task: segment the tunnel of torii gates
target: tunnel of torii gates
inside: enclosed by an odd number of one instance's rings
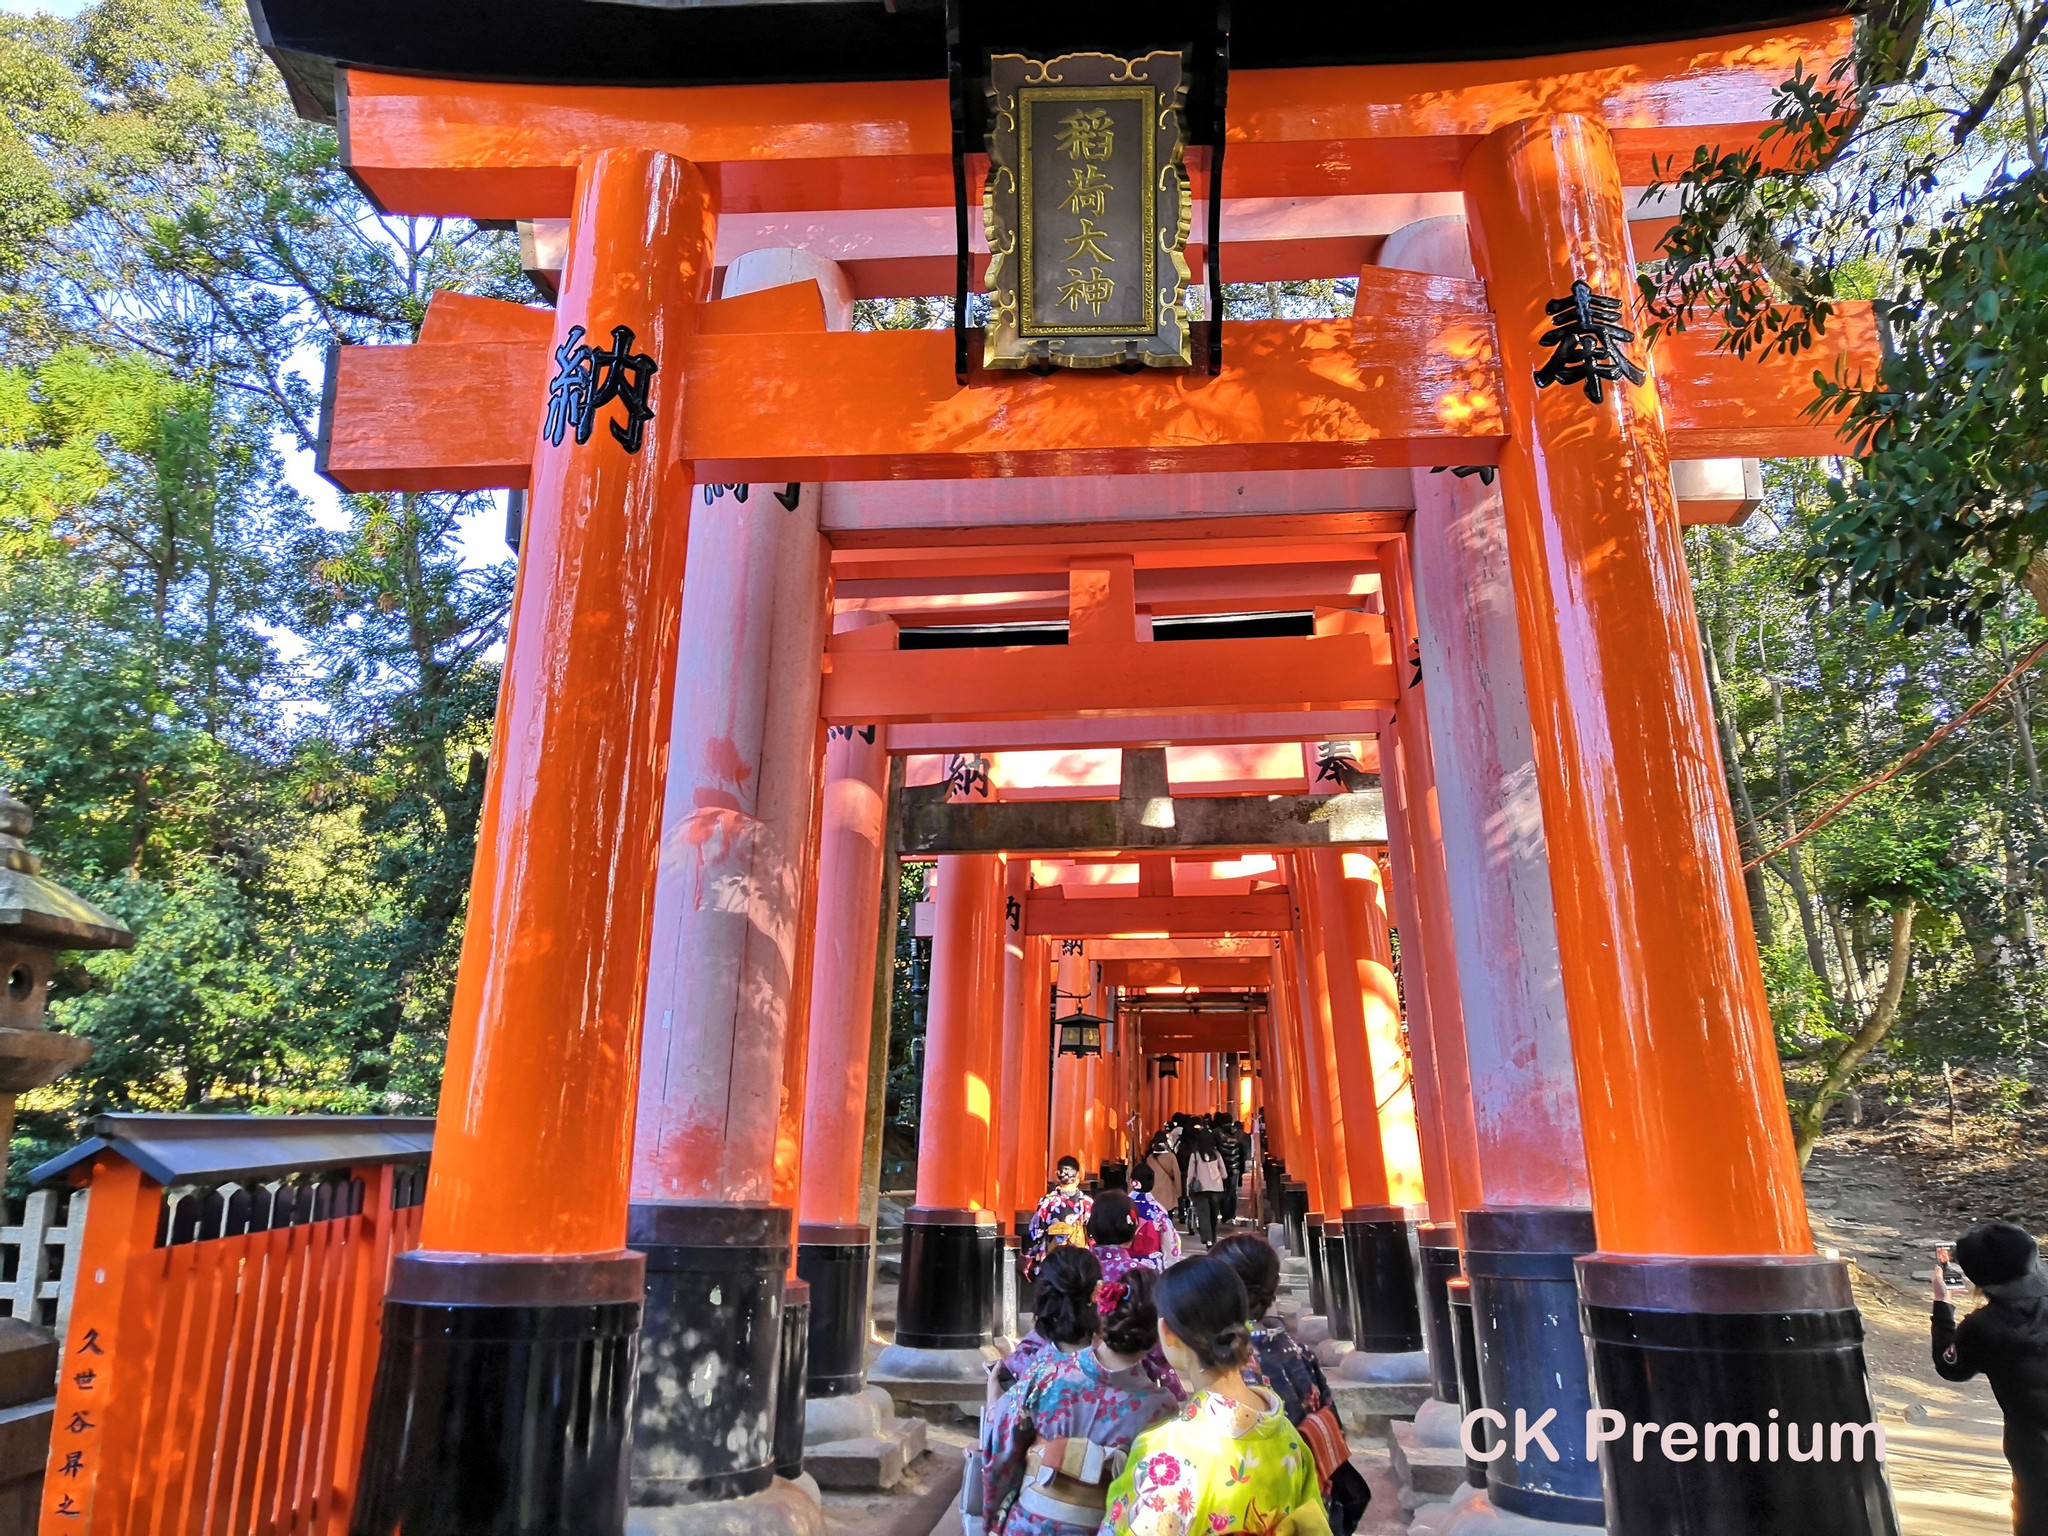
[[[863,1388],[898,860],[934,861],[921,1129],[894,1335],[875,1380],[958,1379],[1014,1321],[1003,1255],[1059,1153],[1122,1159],[1173,1109],[1261,1114],[1264,1185],[1359,1373],[1426,1373],[1446,1402],[1559,1410],[1556,1465],[1532,1447],[1491,1464],[1488,1496],[1505,1511],[1628,1534],[1894,1531],[1879,1465],[1583,1450],[1588,1396],[1635,1424],[1870,1421],[1859,1325],[1844,1267],[1813,1252],[1710,714],[1680,527],[1741,516],[1757,494],[1755,458],[1841,451],[1808,413],[1816,374],[1874,365],[1869,310],[1845,304],[1815,353],[1740,361],[1708,323],[1646,343],[1635,276],[1658,228],[1654,164],[1760,147],[1778,83],[1847,63],[1852,20],[1784,2],[1375,15],[1361,28],[1294,0],[1247,8],[835,0],[674,8],[513,0],[481,19],[454,0],[252,0],[260,33],[306,114],[338,122],[348,171],[390,213],[514,222],[550,307],[436,294],[414,345],[343,347],[329,365],[321,467],[348,491],[516,491],[520,562],[422,1237],[392,1273],[355,1529],[435,1531],[679,1529],[719,1501],[767,1498],[799,1452],[803,1401]],[[994,370],[947,330],[853,332],[853,300],[982,285],[989,265],[966,215],[990,163],[961,106],[1001,51],[1184,50],[1193,281],[1355,277],[1350,317],[1195,324],[1193,368]],[[1576,303],[1628,366],[1557,380],[1553,340]],[[565,360],[609,338],[612,374],[562,415]],[[1055,1012],[1108,1019],[1100,1055],[1054,1055]],[[1455,1316],[1484,1344],[1459,1380]]]

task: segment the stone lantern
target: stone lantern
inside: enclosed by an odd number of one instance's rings
[[[34,822],[26,805],[0,790],[0,1180],[4,1180],[17,1095],[52,1082],[83,1063],[91,1053],[90,1042],[45,1028],[45,1008],[56,954],[59,950],[125,948],[133,945],[133,935],[122,923],[41,874],[41,860],[24,844]]]
[[[56,951],[131,947],[134,936],[124,925],[40,873],[40,859],[24,845],[33,823],[28,807],[0,789],[0,1184],[4,1184],[17,1095],[48,1084],[80,1065],[92,1053],[89,1041],[47,1030],[43,1021]],[[31,1529],[39,1503],[43,1466],[54,1405],[52,1394],[58,1363],[58,1340],[24,1318],[0,1318],[0,1422],[17,1432],[0,1436],[0,1529]]]

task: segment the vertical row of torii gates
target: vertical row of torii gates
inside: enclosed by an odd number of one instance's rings
[[[1171,1107],[1257,1107],[1333,1315],[1345,1311],[1362,1359],[1428,1351],[1448,1394],[1443,1280],[1469,1274],[1499,1410],[1596,1403],[1637,1423],[1869,1421],[1858,1322],[1843,1265],[1814,1256],[1706,694],[1680,525],[1734,515],[1758,458],[1837,451],[1806,414],[1816,371],[1874,364],[1870,317],[1849,305],[1815,356],[1743,362],[1716,351],[1711,324],[1644,346],[1635,288],[1655,163],[1757,146],[1778,82],[1849,56],[1851,20],[1784,0],[1389,15],[1272,0],[1237,17],[1197,5],[815,0],[661,8],[578,0],[251,0],[303,111],[339,123],[347,168],[388,212],[517,222],[554,308],[437,296],[415,345],[342,349],[330,369],[323,469],[345,489],[523,492],[519,575],[420,1249],[395,1263],[356,1531],[614,1531],[683,1528],[773,1479],[779,1376],[807,1345],[814,1393],[862,1385],[888,971],[895,854],[937,860],[921,1136],[890,1374],[957,1371],[1000,1329],[1001,1230],[1035,1202],[1055,1154],[1117,1155]],[[1189,52],[1195,281],[1356,277],[1351,317],[1198,324],[1196,370],[991,371],[944,331],[852,332],[851,302],[983,281],[966,214],[988,162],[957,109],[993,49]],[[1659,1455],[1495,1466],[1504,1510],[1633,1535],[1895,1531],[1881,1466]],[[1624,369],[1557,374],[1554,327],[1602,302]],[[1106,1053],[1053,1058],[1057,1010],[1115,1016]],[[1194,1064],[1227,1053],[1236,1074],[1192,1096]]]

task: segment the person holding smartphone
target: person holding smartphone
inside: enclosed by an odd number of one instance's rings
[[[1990,1384],[2004,1416],[2003,1448],[2014,1475],[2014,1536],[2048,1536],[2048,1271],[2043,1270],[2037,1240],[2015,1224],[1991,1221],[1971,1228],[1955,1244],[1954,1257],[1964,1274],[1986,1299],[1986,1304],[1958,1322],[1947,1275],[1949,1252],[1939,1248],[1933,1277],[1932,1352],[1935,1369],[1944,1379],[1961,1382],[1982,1374]]]

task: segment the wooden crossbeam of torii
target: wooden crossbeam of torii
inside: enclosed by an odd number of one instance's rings
[[[1112,850],[1244,851],[1385,844],[1387,834],[1384,801],[1375,775],[1338,794],[1174,796],[1169,792],[1165,751],[1161,749],[1125,749],[1117,799],[985,801],[947,803],[945,784],[904,790],[899,851],[912,858],[961,853],[1075,853]]]
[[[1035,892],[1025,902],[1024,933],[1055,938],[1113,938],[1140,935],[1265,935],[1289,933],[1295,927],[1291,899],[1286,892],[1259,892],[1229,896],[1149,896],[1072,898]]]
[[[1271,964],[1269,960],[1189,957],[1174,958],[1101,960],[1101,976],[1105,985],[1127,988],[1162,987],[1265,987],[1270,982]]]
[[[393,213],[515,220],[566,214],[579,161],[611,145],[659,148],[700,164],[728,212],[951,206],[951,118],[944,79],[667,87],[458,82],[348,69],[336,83],[343,164],[380,206]],[[1455,191],[1462,163],[1480,138],[1511,121],[1544,112],[1580,113],[1608,123],[1630,185],[1656,180],[1655,161],[1688,163],[1697,147],[1754,148],[1771,120],[1774,92],[1798,68],[1824,79],[1854,46],[1852,20],[1838,17],[1725,37],[1608,48],[1547,58],[1235,70],[1228,93],[1226,180],[1235,196],[1286,197]]]
[[[1341,633],[1294,637],[1223,638],[1164,642],[1139,639],[1132,558],[1126,555],[1075,561],[1072,566],[1067,645],[898,651],[886,626],[834,634],[824,657],[819,714],[828,725],[868,726],[920,721],[1030,719],[1065,715],[1154,717],[1174,715],[1391,710],[1400,697],[1399,671],[1383,620],[1363,613]]]
[[[1221,375],[1140,376],[1103,371],[954,379],[951,335],[924,331],[824,333],[797,313],[806,300],[780,290],[710,303],[684,357],[658,360],[696,382],[684,393],[681,453],[703,483],[1351,468],[1495,464],[1505,438],[1494,324],[1480,283],[1369,267],[1361,273],[1357,316],[1337,320],[1228,322]],[[319,469],[347,491],[524,488],[549,378],[548,340],[528,309],[505,303],[494,321],[472,301],[460,341],[428,326],[419,345],[339,348],[331,359],[322,418]],[[1877,335],[1868,304],[1843,306],[1816,348],[1795,358],[1739,359],[1719,350],[1712,325],[1663,337],[1655,354],[1673,458],[1826,455],[1843,447],[1830,425],[1809,419],[1815,372],[1874,373]]]
[[[1145,1054],[1191,1054],[1205,1052],[1249,1051],[1252,1037],[1252,1013],[1161,1014],[1147,1011],[1143,1016],[1140,1035]]]

